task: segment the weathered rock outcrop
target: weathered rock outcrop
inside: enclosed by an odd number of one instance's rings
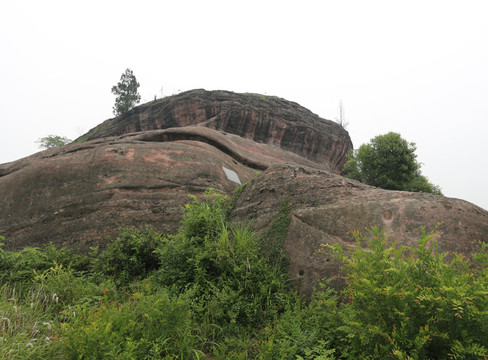
[[[229,196],[239,184],[227,177],[225,169],[234,171],[241,182],[249,181],[259,170],[267,168],[270,164],[301,160],[313,164],[292,153],[260,144],[232,135],[201,127],[184,128],[153,131],[96,140],[42,152],[0,168],[0,197],[2,201],[0,212],[0,227],[6,236],[6,248],[17,248],[27,245],[41,245],[52,240],[55,244],[86,248],[101,244],[108,235],[115,235],[120,225],[133,226],[149,224],[159,231],[170,233],[175,232],[181,216],[181,206],[189,201],[188,193],[200,194],[210,187]]]
[[[346,160],[347,153],[353,147],[347,131],[335,123],[321,118],[297,104],[280,98],[255,94],[241,94],[225,91],[193,90],[155,101],[136,107],[128,113],[116,118],[107,120],[79,139],[88,140],[142,131],[199,125],[230,133],[260,143],[272,145],[292,152],[322,165],[324,169],[339,173]]]
[[[338,171],[352,145],[347,132],[333,122],[322,119],[296,104],[279,98],[248,94],[235,94],[230,92],[195,90],[140,106],[125,115],[107,121],[92,130],[76,143],[57,149],[48,150],[11,163],[0,165],[0,229],[5,236],[6,248],[18,248],[28,245],[38,246],[50,241],[58,245],[67,245],[86,249],[90,246],[103,244],[108,235],[115,235],[120,226],[148,224],[163,232],[175,232],[181,217],[181,206],[189,201],[188,193],[200,194],[210,187],[230,196],[238,184],[228,178],[226,171],[234,171],[242,183],[250,179],[258,172],[278,163],[300,163],[314,168]]]
[[[329,172],[296,165],[285,164],[270,167],[245,188],[235,206],[233,216],[236,221],[252,221],[257,230],[265,229],[277,215],[282,201],[287,200],[291,206],[291,223],[285,245],[291,257],[290,276],[299,285],[301,292],[307,294],[311,292],[315,280],[325,276],[333,279],[332,285],[340,286],[337,277],[339,265],[333,257],[319,250],[323,249],[322,244],[340,244],[345,248],[356,246],[353,231],[358,231],[364,234],[374,225],[380,229],[386,227],[392,239],[397,239],[403,244],[414,245],[420,236],[421,228],[425,227],[428,232],[434,229],[437,223],[443,222],[436,232],[439,236],[438,243],[439,251],[455,251],[468,256],[479,250],[479,240],[488,241],[488,212],[466,201],[428,194],[385,190],[365,185]]]
[[[346,246],[354,246],[352,230],[362,231],[374,225],[387,227],[388,232],[406,244],[415,241],[422,225],[431,230],[440,220],[445,222],[437,231],[440,236],[439,245],[441,250],[461,252],[469,256],[478,249],[477,240],[488,240],[488,212],[467,202],[428,194],[388,191],[364,185],[338,175],[352,145],[348,133],[334,122],[322,119],[297,104],[282,99],[254,94],[235,94],[230,92],[195,90],[139,106],[127,114],[104,122],[70,145],[41,152],[17,161],[0,165],[0,229],[8,249],[17,249],[27,245],[39,246],[48,242],[84,249],[97,245],[104,246],[107,236],[117,234],[119,227],[146,224],[161,232],[172,233],[176,231],[181,215],[181,206],[189,201],[188,194],[200,195],[210,187],[230,196],[241,182],[250,181],[238,199],[232,215],[235,221],[252,221],[258,230],[264,230],[277,215],[281,202],[286,199],[291,203],[292,219],[285,245],[291,257],[290,274],[305,295],[311,291],[313,281],[324,276],[335,277],[340,267],[333,258],[317,251],[325,243],[339,243]]]

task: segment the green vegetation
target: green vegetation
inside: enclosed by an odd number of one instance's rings
[[[85,134],[75,140],[75,143],[81,143],[87,141],[87,139],[91,137],[100,133],[102,131],[106,131],[104,130],[108,129],[108,124],[107,122],[103,122],[103,123],[93,128]]]
[[[266,103],[274,106],[278,106],[278,104],[273,98],[273,97],[263,95],[255,93],[245,93],[245,95],[249,97],[249,99],[257,100],[261,102],[265,102]]]
[[[113,94],[117,96],[113,109],[114,115],[118,116],[119,115],[127,112],[140,102],[141,97],[138,91],[140,85],[137,80],[131,69],[126,69],[124,73],[121,76],[120,82],[113,86],[111,90]]]
[[[68,137],[63,137],[56,135],[48,135],[48,136],[41,138],[36,141],[36,143],[38,143],[40,148],[47,149],[56,148],[61,147],[68,144],[72,142],[73,141],[67,138]]]
[[[193,202],[183,207],[184,216],[177,235],[162,235],[149,228],[125,229],[100,253],[95,248],[89,256],[78,255],[67,249],[55,249],[51,244],[43,248],[27,248],[17,252],[0,249],[0,358],[5,359],[384,359],[483,359],[488,357],[488,244],[483,244],[471,263],[456,253],[439,253],[435,236],[423,230],[416,246],[400,246],[390,240],[384,231],[373,228],[368,235],[355,234],[357,245],[347,251],[338,246],[325,246],[321,251],[329,252],[342,262],[346,286],[339,294],[327,287],[326,279],[317,288],[309,302],[305,302],[290,286],[285,264],[287,258],[282,249],[290,221],[290,203],[283,200],[275,221],[262,236],[256,235],[248,224],[231,224],[227,217],[228,198],[208,191],[202,199],[191,196]]]
[[[415,153],[416,147],[414,143],[409,143],[396,133],[391,132],[385,135],[379,135],[372,139],[369,144],[362,144],[358,150],[352,150],[348,156],[348,160],[343,169],[343,172],[346,177],[362,182],[369,185],[380,187],[385,189],[431,193],[442,195],[441,191],[439,187],[430,183],[425,176],[422,175],[420,169],[421,165],[417,162]]]

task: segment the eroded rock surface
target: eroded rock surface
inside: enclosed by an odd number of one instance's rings
[[[126,114],[106,121],[88,132],[82,139],[89,140],[128,133],[160,129],[200,125],[236,135],[260,143],[272,145],[297,154],[305,158],[321,164],[324,169],[340,173],[348,152],[353,146],[347,131],[332,121],[323,119],[296,103],[276,97],[253,94],[241,94],[225,91],[193,90],[155,101],[137,107]]]
[[[202,90],[195,90],[137,107],[127,114],[108,120],[92,130],[75,144],[38,153],[11,163],[0,165],[0,225],[7,249],[20,248],[27,245],[40,246],[48,242],[85,249],[97,245],[103,246],[108,235],[116,235],[119,227],[146,224],[161,232],[176,233],[181,214],[181,206],[189,201],[188,194],[200,195],[210,187],[230,196],[236,187],[274,164],[299,163],[319,169],[338,171],[352,145],[347,132],[333,122],[322,119],[297,104],[282,99],[252,94],[237,94],[223,91],[209,92]]]
[[[117,137],[110,137],[42,152],[13,163],[0,166],[0,196],[2,203],[0,210],[0,227],[5,235],[7,248],[18,248],[28,245],[40,246],[52,240],[56,245],[71,246],[86,249],[92,246],[103,244],[108,235],[115,235],[120,226],[137,226],[147,224],[162,232],[174,233],[181,218],[181,206],[190,201],[187,194],[201,194],[210,187],[229,196],[239,184],[226,174],[226,169],[235,172],[240,182],[245,182],[273,163],[281,163],[299,158],[296,154],[250,141],[236,136],[201,127],[183,128],[151,131]]]
[[[436,232],[440,251],[455,251],[468,256],[479,250],[479,240],[488,240],[488,212],[466,201],[428,194],[385,190],[365,185],[329,172],[302,166],[286,164],[270,167],[246,187],[237,202],[233,215],[235,220],[244,221],[252,221],[258,231],[266,228],[277,215],[282,201],[287,200],[291,206],[291,223],[285,245],[291,257],[290,276],[297,284],[303,294],[310,294],[315,281],[323,277],[334,278],[332,285],[340,287],[338,276],[339,265],[333,257],[321,251],[323,244],[340,244],[345,248],[356,246],[353,231],[365,233],[373,226],[380,228],[386,227],[392,239],[398,239],[400,243],[414,245],[419,237],[423,226],[429,233],[439,222],[443,222]]]

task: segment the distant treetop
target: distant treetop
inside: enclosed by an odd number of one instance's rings
[[[431,193],[442,195],[441,191],[439,187],[430,183],[426,177],[422,175],[420,169],[421,165],[417,162],[416,147],[415,143],[410,143],[403,139],[398,133],[391,132],[385,135],[380,135],[370,140],[370,143],[361,145],[359,149],[351,151],[348,156],[348,160],[343,169],[343,174],[347,177],[361,182],[370,185],[390,190],[396,190]]]
[[[72,142],[72,140],[67,138],[68,137],[63,137],[56,135],[48,135],[37,140],[36,143],[39,144],[39,147],[44,149],[48,149],[61,147],[68,144]]]
[[[117,116],[131,110],[134,106],[140,102],[141,98],[140,94],[138,93],[138,89],[140,85],[137,81],[135,76],[131,69],[126,69],[124,73],[121,76],[120,81],[117,85],[113,86],[111,90],[114,95],[117,95],[113,109],[113,113]]]

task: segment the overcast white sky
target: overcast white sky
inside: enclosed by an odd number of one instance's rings
[[[488,210],[487,174],[488,94],[488,4],[485,0],[433,1],[377,1],[373,0],[341,1],[228,1],[136,1],[39,1],[1,0],[0,8],[0,163],[12,161],[39,151],[35,140],[52,133],[74,139],[111,116],[115,97],[110,91],[126,68],[131,68],[141,85],[140,92],[144,101],[165,95],[196,88],[231,90],[237,92],[254,92],[279,96],[299,103],[324,118],[333,119],[338,116],[339,101],[343,101],[350,134],[356,148],[377,135],[393,131],[417,145],[418,160],[423,163],[422,172],[448,196],[468,200]]]

